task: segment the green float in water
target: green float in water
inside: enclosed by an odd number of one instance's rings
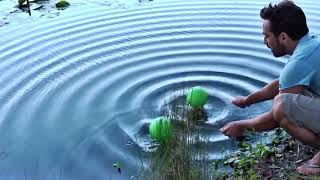
[[[190,104],[193,108],[197,108],[202,107],[207,103],[208,99],[208,94],[204,88],[197,86],[198,87],[193,87],[189,92],[187,96],[187,100],[188,104]]]
[[[154,139],[160,142],[164,142],[170,140],[172,137],[172,128],[171,123],[169,119],[165,117],[159,117],[154,119],[153,119],[149,127],[149,131],[151,135],[152,139]]]

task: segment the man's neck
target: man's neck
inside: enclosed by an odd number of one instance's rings
[[[291,56],[293,53],[299,42],[299,40],[294,40],[296,41],[290,41],[290,43],[288,43],[287,48],[287,53]]]

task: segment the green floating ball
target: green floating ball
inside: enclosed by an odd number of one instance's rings
[[[152,139],[154,139],[161,142],[170,140],[172,136],[172,127],[169,119],[165,117],[159,117],[154,119],[153,119],[149,127],[149,131],[151,135]]]
[[[202,107],[207,103],[208,99],[208,94],[204,88],[200,87],[193,87],[189,92],[187,96],[187,100],[188,104],[189,104],[194,108]]]

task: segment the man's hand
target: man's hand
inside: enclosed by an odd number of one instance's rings
[[[249,105],[246,101],[247,98],[242,96],[238,97],[236,97],[232,102],[233,104],[239,107],[244,108],[247,106],[249,106]]]
[[[231,138],[237,138],[243,136],[244,132],[245,132],[245,128],[242,127],[240,122],[238,121],[233,121],[235,122],[230,122],[220,129],[221,132],[227,136]]]

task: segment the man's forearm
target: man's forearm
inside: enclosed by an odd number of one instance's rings
[[[270,111],[265,113],[261,115],[260,115],[253,119],[244,120],[240,121],[241,124],[244,129],[254,129],[257,131],[261,131],[270,130],[275,128],[279,126],[277,122],[273,120],[275,119],[273,117],[272,111]]]
[[[247,100],[246,104],[253,104],[264,101],[272,99],[277,95],[279,94],[279,80],[277,79],[268,84],[260,90],[248,96],[247,95],[246,102]]]

